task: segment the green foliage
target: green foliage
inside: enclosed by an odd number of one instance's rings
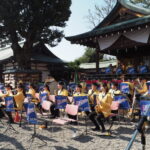
[[[11,44],[13,50],[17,60],[18,60],[20,65],[20,63],[19,58],[18,53],[22,54],[22,56],[27,56],[26,60],[27,58],[29,61],[30,55],[30,51],[35,43],[40,42],[46,43],[53,47],[57,45],[61,40],[63,36],[63,32],[62,28],[66,27],[66,22],[71,14],[70,10],[71,0],[1,0],[0,3],[0,42],[1,46],[4,46],[8,44]],[[18,43],[18,42],[23,39],[25,40],[23,48],[20,47]],[[22,60],[23,62],[23,57]]]
[[[89,63],[97,61],[96,60],[96,50],[91,48],[86,48],[85,50],[85,54],[84,52],[83,56],[80,57],[73,62],[70,62],[69,65],[70,68],[76,71],[77,70],[78,70],[81,63]],[[100,61],[103,61],[103,55],[104,54],[100,55]]]
[[[68,19],[70,15],[71,12],[70,12],[69,8],[71,4],[71,0],[18,0],[1,0],[0,5],[0,41],[4,43],[5,42],[12,42],[15,40],[11,39],[13,35],[13,34],[17,36],[16,38],[17,42],[22,38],[26,40],[32,40],[32,42],[42,41],[51,45],[51,46],[55,46],[61,39],[63,35],[63,32],[58,28],[56,27],[65,27],[66,23],[65,23]]]
[[[96,53],[95,49],[90,48],[86,48],[85,50],[85,54],[84,52],[83,56],[81,56],[81,57],[77,59],[80,63],[85,63],[94,62],[95,60],[95,51]]]

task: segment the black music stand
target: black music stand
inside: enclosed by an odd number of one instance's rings
[[[90,107],[89,103],[88,98],[87,96],[76,96],[78,97],[74,97],[75,105],[79,105],[79,110],[83,112],[85,112],[90,111]],[[84,117],[85,121],[85,126],[86,124],[85,128],[85,132],[84,130],[81,135],[84,135],[84,132],[86,136],[88,134],[88,130],[87,119],[88,115],[85,115],[85,119]],[[81,100],[82,102],[84,99],[84,104],[82,104]]]
[[[6,107],[5,111],[8,112],[14,112],[15,111],[14,107],[14,103],[13,98],[12,96],[7,96],[9,97],[5,97],[5,101]],[[16,131],[14,127],[13,127],[11,122],[9,120],[7,123],[7,126],[4,132],[2,133],[5,133],[9,130],[11,130],[15,132],[15,133],[19,133],[20,132]]]
[[[29,116],[28,123],[35,125],[34,126],[34,132],[31,137],[28,141],[28,142],[31,141],[30,145],[28,149],[30,149],[35,139],[36,138],[43,142],[45,144],[41,146],[43,146],[47,144],[47,142],[46,142],[41,138],[39,134],[38,135],[36,131],[37,117],[36,120],[33,120],[31,121]],[[30,105],[29,107],[30,104],[33,105],[34,105],[34,110],[35,116],[37,116],[35,110],[35,104],[34,103],[30,103],[28,104],[28,108],[29,110]],[[26,111],[28,112],[28,110]]]
[[[39,134],[37,134],[37,132],[36,132],[36,124],[34,124],[34,133],[32,134],[31,138],[27,141],[30,142],[30,145],[28,149],[30,149],[36,137],[38,139],[41,141],[45,144],[42,146],[47,145],[47,142],[46,142],[42,139]],[[31,142],[30,141],[31,141]]]

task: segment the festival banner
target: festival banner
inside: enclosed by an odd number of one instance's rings
[[[57,109],[65,109],[65,108],[67,104],[67,97],[66,96],[62,96],[58,95],[59,96],[55,96],[56,106]]]
[[[75,96],[74,99],[74,104],[79,106],[79,111],[90,111],[90,106],[88,101],[88,97],[86,96]]]
[[[37,124],[37,116],[35,111],[35,107],[34,103],[28,103],[27,110],[27,121],[32,124]]]

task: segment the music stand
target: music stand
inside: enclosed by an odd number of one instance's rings
[[[142,150],[145,150],[146,143],[145,128],[144,126],[143,128],[143,126],[145,122],[150,115],[150,101],[142,100],[141,102],[140,100],[140,104],[141,116],[142,116],[134,133],[126,148],[124,149],[126,150],[130,150],[132,146],[134,141],[135,141],[136,137],[138,134],[139,133],[141,133],[141,138]]]
[[[75,96],[74,99],[74,104],[79,106],[79,111],[87,112],[85,111],[91,111],[89,103],[88,98],[87,96]],[[88,133],[87,128],[88,128],[87,123],[87,116],[85,116],[85,120],[86,128],[85,130],[82,134],[85,132],[86,136],[87,135],[87,131]]]
[[[65,110],[67,103],[67,96],[63,96],[60,95],[56,96],[55,97],[56,109],[61,109]],[[61,117],[63,117],[61,113],[60,116]],[[61,111],[60,110],[60,112],[61,112]]]
[[[39,134],[36,133],[36,125],[38,122],[37,121],[37,117],[35,109],[35,104],[33,103],[28,103],[27,110],[27,120],[29,124],[33,124],[34,126],[34,132],[31,137],[28,141],[28,142],[31,141],[30,145],[28,149],[30,149],[32,145],[33,141],[34,143],[35,138],[36,138],[43,142],[45,144],[43,146],[47,144],[47,142],[46,142],[41,138]]]
[[[5,100],[6,107],[5,111],[10,112],[14,112],[15,111],[14,106],[14,101],[12,96],[8,96],[4,98]],[[15,133],[19,133],[19,132],[15,130],[10,121],[8,121],[7,124],[7,126],[4,132],[2,133],[5,133],[9,130],[11,130],[15,132]]]

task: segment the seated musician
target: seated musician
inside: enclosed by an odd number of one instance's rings
[[[113,99],[115,95],[121,94],[121,92],[118,88],[118,83],[113,83],[112,82],[111,87],[109,91],[109,92],[111,95]]]
[[[141,78],[141,80],[140,82],[138,78],[137,80],[139,84],[138,86],[135,86],[135,90],[137,91],[137,95],[138,94],[141,96],[147,96],[148,94],[148,90],[146,82],[147,84],[147,82],[145,78]]]
[[[17,90],[17,94],[15,95],[13,95],[15,101],[16,109],[17,110],[22,110],[23,104],[25,98],[25,94],[23,85],[19,84],[21,85],[18,85]]]
[[[44,84],[43,89],[40,93],[42,94],[43,93],[47,93],[49,97],[50,94],[50,90],[48,85],[46,84]]]
[[[95,108],[96,103],[95,105],[96,101],[96,96],[100,95],[99,94],[98,85],[97,83],[93,83],[91,88],[93,88],[88,91],[89,102],[91,109],[92,112],[93,110],[94,112]]]
[[[102,130],[100,131],[105,132],[105,127],[103,123],[102,119],[108,117],[110,115],[111,111],[111,106],[112,100],[113,100],[111,95],[108,91],[108,87],[105,85],[100,89],[102,90],[99,94],[98,98],[97,99],[97,105],[95,107],[95,111],[91,112],[89,115],[90,120],[92,121],[95,126],[96,127],[92,130],[97,131],[101,130],[100,129],[100,125],[102,129]]]
[[[27,93],[25,94],[31,94],[32,98],[32,102],[38,103],[40,101],[36,98],[35,94],[36,96],[36,90],[35,92],[34,86],[35,85],[31,84],[29,85],[29,89]]]
[[[58,84],[57,88],[58,86],[58,90],[56,94],[56,95],[67,96],[68,96],[68,92],[64,87],[64,82],[60,81],[59,80]],[[60,115],[59,110],[60,109],[56,109],[56,104],[52,104],[50,109],[51,113],[51,118],[54,118],[59,117],[59,113]]]
[[[87,94],[83,93],[82,90],[82,85],[78,84],[77,84],[75,89],[75,93],[73,95],[74,97],[81,96],[87,96]],[[69,117],[70,118],[76,120],[77,120],[77,116],[68,115]],[[76,123],[77,122],[73,123],[76,124]]]
[[[8,96],[13,96],[12,89],[11,85],[9,84],[8,83],[5,87],[6,92],[4,94],[1,90],[0,93],[0,97],[2,97],[2,99]],[[13,120],[11,112],[7,112],[6,110],[5,114],[6,113],[9,119],[9,123],[14,123],[14,120]],[[0,108],[0,113],[3,118],[4,115],[1,109]],[[1,106],[1,108],[5,108],[5,104],[2,103]]]

